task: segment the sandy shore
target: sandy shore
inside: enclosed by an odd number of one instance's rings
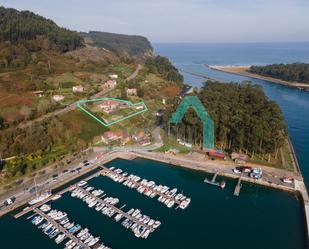
[[[290,82],[277,79],[271,77],[267,77],[252,73],[246,71],[251,67],[249,66],[206,66],[209,67],[211,69],[239,75],[268,81],[272,83],[280,84],[298,88],[302,89],[306,89],[309,90],[309,84],[296,82]]]

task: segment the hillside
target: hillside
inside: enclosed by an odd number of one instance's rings
[[[296,63],[292,64],[275,64],[264,66],[251,66],[248,71],[251,73],[253,73],[264,76],[292,82],[309,83],[309,64],[303,63]]]
[[[118,34],[103,32],[93,31],[88,32],[90,33],[82,33],[83,36],[92,40],[94,46],[100,47],[116,53],[120,55],[134,56],[139,57],[148,57],[153,55],[153,49],[150,43],[147,38],[141,36],[131,35]]]
[[[48,39],[51,45],[55,45],[62,52],[64,52],[72,50],[82,46],[83,40],[79,33],[62,28],[58,26],[52,21],[41,16],[35,14],[29,11],[20,11],[13,9],[8,9],[0,6],[0,42],[8,41],[12,43],[17,43],[23,40],[35,40],[39,36],[43,36]]]

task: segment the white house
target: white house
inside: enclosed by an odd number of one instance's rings
[[[117,81],[115,80],[109,80],[105,82],[102,86],[102,88],[110,88],[111,89],[116,87],[117,83]]]
[[[135,88],[129,89],[131,88],[127,89],[127,95],[130,96],[134,96],[132,95],[136,96],[137,94],[137,89]]]
[[[118,79],[118,75],[116,74],[111,74],[108,76],[112,79]]]
[[[65,96],[61,95],[54,95],[52,98],[53,100],[57,102],[61,101],[65,99]]]
[[[80,93],[84,91],[84,87],[81,85],[76,85],[78,86],[73,86],[72,89],[74,93]]]

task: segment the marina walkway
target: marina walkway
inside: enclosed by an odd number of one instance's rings
[[[235,188],[234,193],[235,196],[239,196],[241,187],[241,180],[242,176],[240,176],[238,180],[237,184]]]
[[[88,191],[80,187],[75,188],[81,191],[87,195],[93,197],[91,198],[95,198],[96,201],[103,204],[108,207],[114,209],[116,213],[120,214],[124,217],[128,219],[133,221],[139,225],[144,227],[152,232],[154,231],[153,227],[147,225],[142,222],[139,221],[139,220],[132,216],[120,209],[113,205],[108,203],[102,199],[94,195]]]
[[[63,227],[54,220],[47,215],[39,209],[35,208],[33,211],[42,217],[47,221],[51,223],[55,227],[62,233],[64,233],[66,236],[67,237],[74,241],[76,244],[77,245],[81,246],[86,249],[90,249],[90,247],[86,244],[84,243],[76,237],[71,233],[70,233]]]
[[[103,169],[102,174],[103,176],[107,176],[104,174],[109,173],[111,173],[116,174],[120,176],[125,179],[124,181],[128,180],[135,183],[137,187],[137,188],[141,186],[149,189],[153,192],[154,192],[159,196],[163,196],[161,197],[167,198],[171,200],[175,201],[175,203],[179,205],[182,203],[179,201],[172,197],[162,193],[159,191],[152,189],[148,187],[147,187],[139,182],[136,182],[131,179],[130,179],[127,177],[117,173],[104,166],[99,166]]]

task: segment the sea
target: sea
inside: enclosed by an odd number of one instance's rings
[[[72,198],[68,192],[60,199],[50,203],[53,208],[67,212],[70,220],[88,228],[94,236],[100,236],[101,240],[108,246],[115,249],[142,249],[146,248],[183,249],[187,248],[238,249],[302,249],[306,248],[306,236],[302,204],[297,197],[288,193],[250,184],[243,183],[239,197],[232,196],[236,184],[235,180],[226,179],[226,186],[225,190],[203,183],[204,177],[212,177],[205,173],[186,169],[163,163],[141,159],[136,159],[132,161],[117,159],[107,165],[121,168],[123,170],[171,187],[176,187],[180,192],[192,198],[190,206],[185,210],[167,208],[156,200],[144,196],[133,190],[102,176],[90,180],[89,185],[105,190],[107,195],[119,198],[120,202],[117,206],[127,205],[123,209],[137,208],[141,209],[142,213],[162,222],[161,226],[145,240],[135,237],[133,233],[125,229],[122,225],[90,208],[81,200]],[[309,93],[292,88],[271,83],[264,81],[210,70],[204,65],[263,65],[273,63],[309,62],[309,43],[247,44],[181,44],[153,44],[157,53],[169,58],[177,68],[196,73],[205,74],[220,81],[231,82],[240,82],[248,79],[254,84],[262,85],[268,97],[278,102],[284,113],[288,126],[288,130],[298,158],[307,186],[309,186],[309,146]],[[64,243],[58,245],[24,217],[16,220],[12,213],[0,219],[0,249],[42,249],[64,248]],[[184,74],[186,82],[197,87],[201,87],[206,79]]]

